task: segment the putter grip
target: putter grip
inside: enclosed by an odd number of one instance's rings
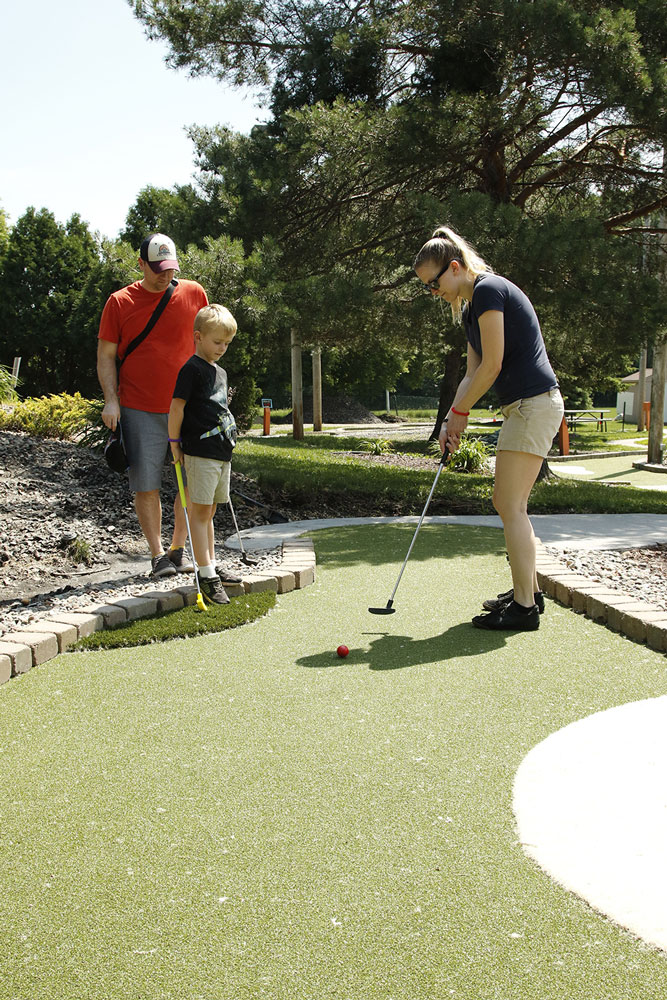
[[[180,462],[174,462],[175,468],[178,485],[179,493],[182,505],[185,510],[186,507],[186,500],[183,482]]]

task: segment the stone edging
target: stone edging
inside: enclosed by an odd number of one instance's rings
[[[642,601],[583,576],[570,569],[554,556],[547,552],[541,541],[537,539],[537,578],[541,589],[560,603],[612,629],[635,641],[645,643],[652,649],[667,653],[667,611],[647,602]]]
[[[120,600],[79,612],[59,612],[52,609],[44,619],[0,636],[0,684],[51,659],[81,638],[103,629],[165,611],[177,610],[196,603],[197,591],[195,585],[185,585],[168,591],[157,591]],[[305,587],[315,582],[316,560],[312,538],[300,538],[283,541],[283,557],[280,565],[266,571],[249,572],[240,584],[224,586],[230,597],[267,590],[280,594]]]

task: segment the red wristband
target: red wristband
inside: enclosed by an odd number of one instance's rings
[[[462,416],[468,417],[470,414],[469,410],[467,412],[456,410],[453,405],[451,408],[451,412],[457,415]]]

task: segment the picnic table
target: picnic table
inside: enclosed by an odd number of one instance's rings
[[[569,428],[573,428],[580,423],[596,423],[596,430],[607,431],[607,418],[602,410],[571,410],[565,409],[564,416]]]

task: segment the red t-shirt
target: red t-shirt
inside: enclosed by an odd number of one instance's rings
[[[120,368],[119,400],[122,406],[148,412],[165,413],[169,411],[177,375],[181,368],[194,352],[194,319],[199,309],[208,304],[207,296],[201,285],[194,281],[180,280],[158,321],[146,338],[130,355]],[[160,299],[160,294],[147,291],[138,281],[112,294],[107,301],[100,320],[99,339],[118,344],[118,358],[122,359],[131,341],[142,332]]]

